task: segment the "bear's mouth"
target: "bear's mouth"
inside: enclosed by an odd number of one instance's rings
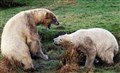
[[[50,23],[48,26],[49,30],[51,26],[51,25]]]
[[[61,44],[56,42],[53,43],[57,46],[61,46]]]
[[[55,45],[58,46],[59,46],[59,44],[54,42]]]

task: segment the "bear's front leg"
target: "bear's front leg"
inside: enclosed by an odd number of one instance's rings
[[[94,68],[93,63],[95,59],[96,55],[96,50],[92,49],[86,52],[86,60],[85,65],[86,69],[86,73],[93,73],[94,72]]]
[[[46,60],[48,59],[48,56],[44,54],[42,50],[40,41],[39,36],[37,32],[32,32],[32,30],[30,34],[29,32],[29,35],[27,37],[27,44],[29,48],[32,58],[35,58],[36,59],[40,57]]]
[[[88,51],[86,54],[86,58],[85,67],[87,68],[91,68],[93,65],[93,63],[95,59],[96,55],[96,51],[92,50]]]
[[[84,38],[84,43],[82,45],[84,49],[84,53],[86,54],[86,60],[85,67],[90,68],[93,66],[93,63],[95,59],[96,55],[96,48],[94,43],[90,37],[88,36]]]
[[[27,39],[27,44],[29,48],[31,55],[33,58],[35,57],[39,58],[37,57],[40,57],[46,60],[48,59],[48,56],[44,54],[42,50],[40,41],[39,36],[37,29],[37,25],[36,27],[34,22],[30,22],[32,23],[29,23],[29,25],[27,29],[26,30],[26,34],[25,32]],[[31,19],[30,21],[32,21]]]
[[[33,39],[29,45],[31,47],[29,47],[32,58],[39,58],[40,57],[46,60],[48,60],[48,56],[44,54],[42,50],[40,41],[38,39],[34,39],[34,41]]]
[[[44,60],[48,60],[48,58],[49,60],[48,55],[45,55],[42,50],[42,49],[39,50],[40,54],[40,57],[44,59]]]

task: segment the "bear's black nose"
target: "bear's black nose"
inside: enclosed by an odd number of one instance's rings
[[[57,25],[61,24],[57,21],[56,24]]]
[[[55,42],[53,43],[57,46],[59,46],[59,44]]]

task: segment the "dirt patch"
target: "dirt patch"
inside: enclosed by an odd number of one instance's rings
[[[58,29],[64,30],[66,28],[63,26],[59,26],[55,28]]]
[[[5,8],[14,7],[27,5],[24,3],[20,3],[14,2],[10,0],[4,0],[0,1],[0,6],[1,8]]]
[[[63,31],[59,31],[54,37],[55,38],[61,35],[63,35],[67,33]]]

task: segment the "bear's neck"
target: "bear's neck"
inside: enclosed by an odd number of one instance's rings
[[[37,17],[37,16],[34,15],[33,18],[35,22],[36,26],[37,25],[40,23]]]
[[[35,13],[33,14],[32,15],[32,16],[34,20],[36,25],[42,24],[43,23],[42,16],[38,16],[38,15],[39,14]]]
[[[78,46],[79,37],[75,35],[74,34],[74,33],[70,34],[69,35],[70,39],[73,45],[76,47]]]

